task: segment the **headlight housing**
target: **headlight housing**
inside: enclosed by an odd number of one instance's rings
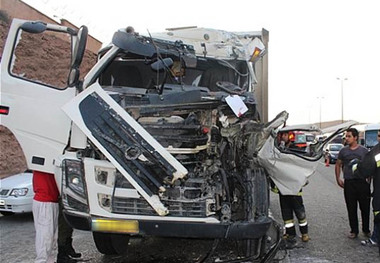
[[[70,188],[72,191],[84,198],[86,198],[87,194],[85,184],[84,171],[83,166],[81,161],[67,159],[63,161],[63,168],[66,187]]]
[[[17,197],[22,196],[26,196],[28,192],[28,188],[14,188],[10,194],[10,196],[14,196]]]

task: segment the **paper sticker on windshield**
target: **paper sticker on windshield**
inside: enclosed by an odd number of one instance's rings
[[[234,96],[230,96],[226,97],[226,101],[227,103],[235,114],[238,117],[242,116],[244,113],[248,111],[248,109],[247,107],[241,98],[237,95],[232,95]]]

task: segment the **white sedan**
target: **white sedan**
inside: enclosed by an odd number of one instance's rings
[[[14,175],[1,179],[0,180],[0,213],[4,215],[11,215],[16,213],[32,212],[32,202],[34,195],[32,181],[32,172],[26,170],[26,172]]]

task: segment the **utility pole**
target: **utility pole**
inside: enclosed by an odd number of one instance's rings
[[[341,84],[341,123],[345,122],[344,121],[344,108],[343,93],[344,81],[349,79],[347,78],[341,78],[337,77],[337,80],[340,80]]]
[[[320,123],[322,123],[321,119],[322,120],[321,110],[322,106],[322,99],[324,99],[324,97],[322,96],[316,98],[319,99],[319,126],[320,130],[322,128],[322,124]]]

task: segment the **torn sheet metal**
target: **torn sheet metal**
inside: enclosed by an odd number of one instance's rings
[[[298,156],[292,154],[282,153],[279,149],[275,147],[275,137],[270,136],[258,154],[259,163],[265,168],[271,178],[279,189],[280,192],[284,195],[297,195],[299,191],[307,182],[308,178],[314,174],[318,163],[317,161],[308,161],[298,157]]]

